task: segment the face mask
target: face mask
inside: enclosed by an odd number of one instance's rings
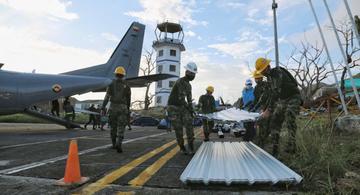
[[[116,78],[119,80],[123,80],[124,79],[124,75],[116,75]]]
[[[246,85],[246,89],[251,89],[252,87],[252,85]]]
[[[188,74],[187,73],[186,77],[189,81],[193,81],[195,78],[195,74],[190,75]]]

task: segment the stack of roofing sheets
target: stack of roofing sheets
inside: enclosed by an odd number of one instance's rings
[[[209,114],[200,115],[209,119],[211,119],[225,121],[235,121],[237,122],[250,120],[254,120],[260,116],[260,114],[259,113],[249,112],[247,111],[234,108],[230,108],[222,111]]]
[[[275,184],[279,182],[294,183],[301,183],[302,177],[289,168],[272,156],[251,142],[204,142],[198,150],[180,177],[181,181],[185,183],[191,182],[198,183],[203,183],[207,185],[210,183],[225,183],[228,185],[236,183],[246,184],[263,183],[268,183]]]

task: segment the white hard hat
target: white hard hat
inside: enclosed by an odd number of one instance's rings
[[[184,67],[185,69],[191,72],[196,74],[197,72],[197,66],[194,62],[190,62],[185,66]]]

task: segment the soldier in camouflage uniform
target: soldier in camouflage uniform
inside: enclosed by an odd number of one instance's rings
[[[210,86],[208,86],[206,90],[206,94],[200,96],[198,106],[200,108],[200,112],[204,114],[207,114],[212,113],[216,111],[215,102],[215,100],[212,94],[214,91],[214,87]],[[205,142],[209,141],[209,137],[210,133],[214,126],[214,121],[206,119],[203,119],[203,124],[204,140]]]
[[[255,80],[256,84],[255,88],[254,89],[254,105],[252,109],[250,110],[253,112],[260,112],[266,109],[267,105],[267,101],[269,97],[270,87],[269,83],[263,80],[263,75],[255,73],[253,76]],[[258,145],[263,148],[264,147],[266,138],[270,135],[269,122],[270,122],[269,118],[261,118],[257,121],[258,133]]]
[[[285,121],[286,127],[288,130],[288,139],[286,151],[291,153],[295,152],[296,146],[296,117],[299,113],[300,109],[300,106],[302,102],[299,89],[298,88],[297,82],[293,76],[285,69],[281,67],[271,68],[270,65],[270,60],[263,58],[259,58],[256,62],[256,73],[260,73],[266,77],[270,85],[271,93],[269,93],[269,99],[268,105],[265,111],[261,114],[261,118],[266,118],[270,117],[270,126],[273,145],[273,154],[276,158],[278,156],[279,148],[280,131],[282,127],[283,122]]]
[[[191,62],[185,66],[186,71],[185,76],[177,80],[173,87],[169,97],[168,104],[168,112],[169,118],[174,129],[176,134],[177,142],[180,148],[180,150],[183,154],[187,154],[184,144],[183,133],[183,126],[186,130],[187,141],[188,139],[189,152],[191,155],[194,151],[194,147],[193,143],[194,139],[194,135],[193,124],[192,126],[194,112],[192,106],[192,97],[191,86],[189,82],[193,80],[197,72],[197,67],[195,63]]]
[[[102,106],[102,110],[104,111],[109,100],[111,102],[109,110],[109,115],[111,130],[112,148],[117,149],[117,152],[120,153],[122,152],[122,140],[124,139],[124,135],[125,127],[128,123],[128,119],[131,97],[131,89],[124,80],[124,77],[126,73],[124,67],[117,67],[115,71],[116,79],[114,79],[107,89],[106,95]],[[104,112],[101,113],[104,114]]]

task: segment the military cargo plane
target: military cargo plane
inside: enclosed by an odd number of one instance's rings
[[[148,83],[173,77],[172,75],[164,74],[157,74],[138,77],[143,41],[144,37],[145,25],[135,22],[133,22],[111,56],[109,60],[104,64],[93,66],[86,68],[63,73],[57,75],[16,72],[1,70],[3,63],[0,67],[0,115],[4,115],[25,112],[40,117],[39,113],[31,113],[28,108],[37,103],[48,101],[68,96],[90,92],[98,92],[105,91],[106,87],[110,84],[114,76],[113,72],[117,66],[123,66],[126,70],[126,79],[131,87],[143,87]]]

